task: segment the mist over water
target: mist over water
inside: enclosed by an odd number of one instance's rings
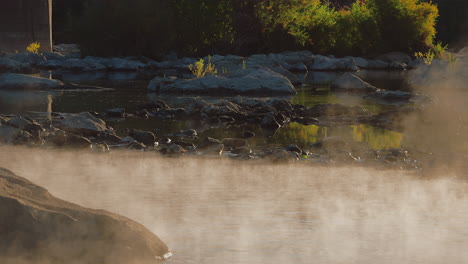
[[[468,186],[466,178],[449,170],[440,170],[435,178],[420,172],[351,167],[323,167],[294,163],[275,164],[258,162],[241,162],[222,159],[163,158],[154,153],[128,152],[115,152],[103,154],[85,152],[4,147],[0,147],[0,165],[46,188],[55,196],[87,207],[104,209],[124,215],[142,223],[159,236],[175,253],[169,263],[358,263],[468,263]]]

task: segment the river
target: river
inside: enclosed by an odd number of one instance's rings
[[[154,153],[119,151],[101,153],[4,147],[0,148],[0,165],[47,188],[55,196],[87,207],[104,209],[124,215],[142,223],[168,244],[174,254],[169,263],[257,264],[264,263],[303,263],[418,264],[468,263],[468,188],[466,176],[442,170],[429,176],[422,172],[353,167],[327,167],[292,164],[275,164],[252,161],[231,161],[226,159],[162,158]]]

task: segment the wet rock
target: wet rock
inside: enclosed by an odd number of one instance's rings
[[[0,126],[0,143],[7,144],[24,144],[32,141],[33,136],[29,133],[20,129],[8,126]]]
[[[67,142],[67,135],[65,131],[56,129],[58,130],[50,131],[49,131],[47,135],[45,137],[46,142],[49,143],[50,143],[56,146],[64,146]]]
[[[80,59],[74,58],[68,58],[64,60],[48,60],[43,62],[38,66],[43,69],[54,70],[58,70],[78,72],[91,72],[105,70],[106,68],[105,66],[96,62],[92,61],[88,61]]]
[[[248,144],[247,140],[243,139],[230,138],[226,138],[222,140],[222,142],[226,148],[233,149],[245,147],[245,148],[249,148],[249,144]]]
[[[138,106],[139,109],[142,109],[153,112],[155,111],[171,109],[170,108],[164,101],[158,100],[156,100],[145,104],[143,104]]]
[[[220,122],[225,123],[230,123],[235,122],[235,119],[233,117],[227,116],[220,116],[219,119]]]
[[[42,55],[48,60],[52,60],[61,61],[66,59],[67,57],[59,53],[54,52],[50,52],[47,51],[42,53]]]
[[[301,80],[294,74],[292,73],[288,70],[280,66],[276,66],[278,67],[271,67],[267,68],[285,77],[295,86],[300,86],[303,84]]]
[[[161,145],[169,144],[173,141],[171,139],[167,137],[162,137],[164,138],[159,139],[158,143]]]
[[[100,133],[107,131],[106,122],[101,119],[95,117],[88,112],[83,112],[78,114],[68,114],[64,115],[64,118],[60,121],[60,125],[63,129],[72,133],[79,134],[87,135],[96,136]]]
[[[332,89],[351,92],[370,92],[375,91],[378,89],[377,88],[366,82],[361,79],[355,75],[350,73],[345,73],[334,81],[331,86]]]
[[[0,90],[45,90],[56,89],[64,86],[64,83],[60,81],[26,75],[21,74],[9,73],[0,74]]]
[[[217,76],[213,75],[205,77],[185,80],[181,79],[175,79],[172,83],[164,84],[159,83],[159,92],[164,93],[209,94],[251,94],[274,95],[288,95],[295,94],[296,90],[290,81],[285,77],[275,72],[265,68],[257,68],[253,69],[242,69],[234,72],[230,72],[222,76]]]
[[[96,144],[95,144],[91,146],[91,149],[96,152],[109,152],[110,150],[109,145],[104,142]]]
[[[22,117],[16,117],[9,119],[6,123],[6,125],[21,129],[22,130],[24,130],[28,125],[32,125],[34,123],[30,120]]]
[[[129,135],[137,141],[149,147],[153,147],[155,145],[156,139],[155,134],[149,131],[145,131],[134,129],[132,129],[129,134]]]
[[[162,262],[169,252],[167,246],[155,235],[143,226],[125,217],[102,210],[89,209],[55,198],[45,189],[4,169],[0,169],[0,216],[0,225],[3,229],[0,233],[0,251],[5,259],[15,260],[20,256],[24,259],[33,261],[25,263],[32,263],[38,261],[46,263],[91,263],[112,264],[137,263],[146,264]]]

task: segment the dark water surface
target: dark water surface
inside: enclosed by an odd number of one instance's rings
[[[79,91],[53,91],[29,92],[0,91],[0,114],[25,114],[34,117],[36,113],[53,112],[64,112],[73,113],[85,111],[103,111],[107,109],[119,107],[126,108],[128,112],[132,112],[139,105],[158,99],[165,101],[171,106],[183,106],[193,97],[187,96],[162,96],[147,91],[148,82],[156,74],[130,73],[54,73],[42,72],[40,76],[57,78],[67,81],[110,88],[114,90],[98,91],[93,90]],[[154,131],[160,137],[184,129],[196,129],[201,136],[209,136],[217,138],[238,137],[246,130],[252,131],[258,135],[250,144],[257,145],[275,145],[282,146],[294,144],[304,147],[325,137],[337,135],[356,140],[366,142],[374,149],[396,148],[400,147],[403,136],[399,133],[367,125],[356,125],[336,127],[321,127],[313,125],[306,126],[296,123],[292,123],[280,128],[273,137],[265,137],[259,126],[249,126],[222,128],[211,127],[188,120],[160,121],[153,119],[126,118],[128,119],[109,123],[114,129],[135,128]],[[330,82],[337,77],[337,73],[313,72],[306,75],[298,76],[306,83],[298,89],[298,95],[286,98],[297,104],[302,104],[309,107],[322,103],[338,103],[348,105],[360,105],[374,113],[399,107],[399,105],[385,104],[364,100],[362,96],[339,93],[333,93],[329,87]],[[395,71],[362,71],[357,74],[377,87],[392,90],[408,90],[407,73]],[[214,102],[220,99],[232,99],[232,97],[201,97],[207,101]]]

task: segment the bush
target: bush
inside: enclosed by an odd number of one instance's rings
[[[40,45],[40,43],[38,42],[32,42],[34,43],[30,43],[30,45],[25,49],[29,52],[35,53],[39,53]]]

